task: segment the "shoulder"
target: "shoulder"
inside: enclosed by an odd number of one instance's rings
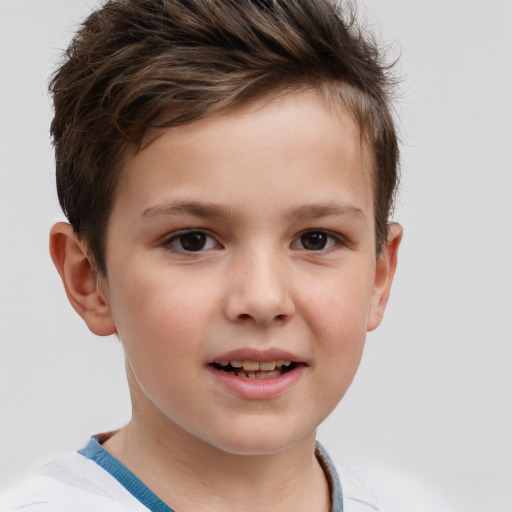
[[[58,458],[53,462],[44,467],[37,473],[17,486],[9,490],[2,495],[0,501],[0,512],[13,512],[19,510],[26,512],[79,512],[120,512],[124,511],[145,512],[149,511],[137,500],[116,480],[94,462],[77,453],[71,453]]]
[[[443,499],[421,485],[413,479],[388,468],[365,466],[339,466],[339,472],[343,494],[344,512],[451,512],[449,508]]]

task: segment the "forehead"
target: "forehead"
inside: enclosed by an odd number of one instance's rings
[[[333,109],[314,89],[264,98],[214,114],[189,124],[155,130],[150,133],[143,149],[136,154],[127,157],[123,166],[116,201],[127,202],[143,211],[167,200],[169,195],[191,197],[201,189],[201,193],[218,203],[224,203],[243,210],[252,191],[259,192],[264,203],[294,207],[293,203],[310,202],[323,196],[322,200],[353,202],[357,199],[366,210],[371,209],[372,184],[371,159],[361,136],[361,130],[347,110],[340,105]]]

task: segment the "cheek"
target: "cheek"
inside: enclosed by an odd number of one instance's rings
[[[334,272],[326,277],[319,285],[319,279],[306,281],[304,288],[306,292],[302,294],[304,298],[302,310],[304,315],[308,317],[310,325],[314,326],[316,336],[337,345],[335,341],[341,339],[350,344],[351,338],[359,339],[358,333],[364,337],[366,330],[366,325],[371,303],[373,287],[373,276],[366,268],[360,269],[354,268],[349,272]]]
[[[341,273],[326,280],[321,288],[309,286],[308,300],[303,304],[303,314],[312,329],[314,360],[323,368],[319,388],[332,391],[324,396],[330,407],[335,405],[342,397],[349,386],[357,370],[362,356],[366,335],[366,327],[372,295],[373,282],[369,271],[365,270],[358,272],[356,268],[353,273],[345,275]]]
[[[124,297],[124,302],[115,304],[114,311],[127,361],[134,378],[131,385],[131,393],[145,403],[147,397],[162,410],[168,413],[176,408],[183,407],[181,397],[186,395],[191,382],[199,381],[193,378],[202,365],[202,350],[204,346],[205,326],[211,312],[211,301],[206,300],[207,295],[199,293],[197,288],[179,283],[174,286],[169,284],[176,280],[153,279],[146,275],[146,279],[134,280],[117,289],[118,296]],[[186,389],[181,387],[188,382]]]
[[[214,298],[207,284],[180,279],[176,276],[166,276],[159,272],[157,276],[147,272],[138,277],[134,272],[129,279],[119,280],[113,288],[112,305],[113,314],[120,337],[127,348],[140,349],[151,347],[155,360],[167,353],[178,357],[180,352],[191,350],[195,340],[200,336],[201,331],[214,313]]]

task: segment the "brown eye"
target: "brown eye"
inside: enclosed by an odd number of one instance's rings
[[[309,231],[301,235],[300,240],[301,244],[304,249],[309,250],[316,251],[325,249],[329,241],[330,236],[326,232],[320,231]]]
[[[203,249],[205,245],[206,239],[206,235],[201,232],[191,232],[179,236],[179,241],[181,246],[184,250],[189,251],[199,251]]]
[[[201,231],[185,231],[177,234],[171,237],[167,244],[169,246],[176,251],[197,252],[213,248],[216,244],[215,240],[212,237]]]

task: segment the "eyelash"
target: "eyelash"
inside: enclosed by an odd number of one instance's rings
[[[206,232],[202,230],[196,229],[186,230],[180,231],[171,235],[164,243],[165,246],[169,248],[172,252],[176,252],[188,254],[200,253],[206,250],[212,249],[215,246],[219,245],[211,235]],[[202,247],[197,250],[187,250],[183,245],[183,238],[188,235],[189,236],[193,235],[197,235],[201,236],[205,238],[205,245],[213,245],[210,247]],[[180,242],[181,248],[172,245],[176,242]],[[210,241],[208,244],[208,240]]]
[[[339,235],[333,234],[333,233],[323,229],[311,229],[301,232],[293,242],[291,246],[293,248],[298,248],[307,252],[312,253],[316,252],[324,254],[341,247],[345,247],[349,245],[344,238]],[[308,235],[314,235],[320,235],[325,238],[325,245],[329,245],[315,249],[309,249],[305,247],[295,247],[295,244],[302,242],[303,244],[304,242],[303,238]]]
[[[203,230],[197,229],[190,229],[177,232],[171,235],[163,244],[173,252],[185,254],[191,254],[200,253],[212,249],[216,246],[221,247],[219,243],[213,237]],[[323,229],[310,229],[300,233],[294,240],[291,245],[291,249],[298,249],[307,252],[312,252],[325,253],[340,247],[346,247],[348,244],[345,239],[340,236]],[[304,247],[304,237],[309,235],[320,235],[320,237],[325,237],[325,246],[314,249]],[[196,250],[191,250],[184,247],[184,237],[195,235],[199,237],[196,241],[200,246],[203,241],[203,245]],[[303,247],[298,247],[297,244],[302,242]],[[180,248],[173,244],[179,243]],[[194,243],[194,239],[188,241]]]

